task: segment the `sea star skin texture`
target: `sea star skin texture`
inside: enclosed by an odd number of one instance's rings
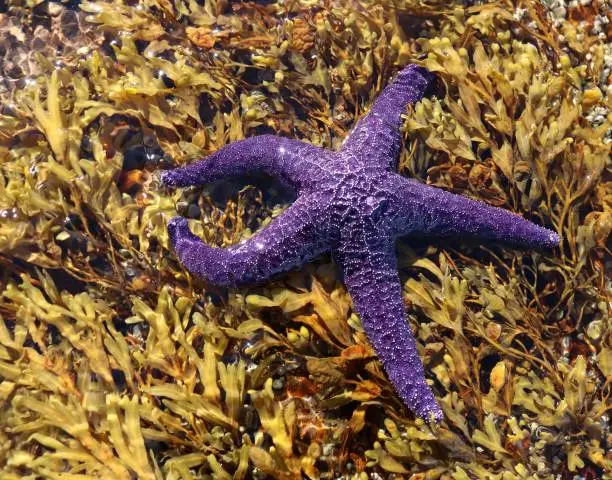
[[[189,230],[186,218],[174,217],[168,226],[171,243],[180,260],[189,271],[215,284],[226,286],[246,285],[265,281],[277,274],[298,267],[325,252],[331,251],[367,335],[399,395],[409,409],[422,418],[439,422],[444,416],[427,384],[415,340],[406,318],[395,254],[395,238],[405,235],[425,237],[467,237],[484,241],[500,241],[522,247],[555,247],[559,241],[558,234],[530,222],[513,213],[410,180],[394,172],[402,141],[399,130],[406,106],[420,100],[430,89],[435,77],[426,70],[415,65],[407,65],[380,95],[368,113],[355,126],[339,151],[334,152],[294,140],[268,135],[253,137],[227,145],[205,159],[181,168],[163,172],[160,177],[163,185],[173,187],[205,184],[225,177],[257,172],[274,176],[297,191],[299,197],[286,211],[248,240],[225,249],[209,247]]]

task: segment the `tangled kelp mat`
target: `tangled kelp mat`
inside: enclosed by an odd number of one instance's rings
[[[103,0],[64,3],[10,0],[0,18],[0,474],[3,479],[292,479],[297,478],[528,479],[611,478],[609,417],[612,369],[610,251],[606,243],[612,228],[610,3],[597,0],[583,2],[503,0],[489,3],[430,0],[341,1]],[[154,172],[197,159],[245,136],[274,132],[334,149],[399,67],[417,60],[441,77],[443,92],[408,111],[400,170],[407,176],[517,212],[560,233],[563,245],[553,251],[516,251],[503,246],[450,242],[397,244],[406,304],[428,377],[446,416],[441,426],[430,426],[414,419],[397,398],[365,336],[329,257],[260,287],[225,291],[201,282],[183,269],[169,248],[165,225],[177,212],[193,219],[191,229],[211,244],[225,246],[241,241],[282,211],[289,201],[283,191],[252,182],[173,192],[160,190]]]

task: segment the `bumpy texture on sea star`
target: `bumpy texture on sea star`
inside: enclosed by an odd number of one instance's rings
[[[173,187],[205,184],[226,177],[258,172],[274,176],[297,191],[299,197],[287,210],[247,241],[225,249],[209,247],[189,230],[187,220],[180,217],[173,218],[168,226],[173,247],[184,266],[193,273],[217,285],[236,286],[262,282],[277,274],[297,267],[325,252],[331,251],[368,337],[398,393],[408,408],[422,419],[440,421],[443,415],[426,380],[413,335],[406,318],[395,257],[395,238],[401,236],[474,238],[484,241],[500,241],[522,247],[555,247],[560,240],[557,234],[530,222],[513,213],[410,180],[395,173],[397,159],[402,143],[400,132],[401,116],[408,105],[421,99],[432,86],[435,77],[426,70],[415,65],[407,65],[380,95],[367,114],[356,124],[339,151],[333,152],[299,141],[268,135],[257,136],[227,145],[205,159],[188,166],[161,173],[162,184]]]

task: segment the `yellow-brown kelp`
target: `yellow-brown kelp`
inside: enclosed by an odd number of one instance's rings
[[[612,189],[610,181],[610,22],[602,0],[572,7],[561,2],[502,1],[470,7],[443,1],[253,2],[140,0],[81,2],[78,16],[55,3],[11,0],[0,19],[0,411],[0,477],[5,478],[339,478],[545,479],[578,475],[597,479],[610,469],[609,395],[612,360],[607,240],[612,226]],[[396,397],[367,341],[332,262],[327,258],[263,287],[225,291],[200,283],[183,270],[168,249],[166,222],[177,211],[196,220],[190,228],[209,243],[224,247],[242,240],[280,213],[287,199],[255,185],[223,194],[217,189],[163,193],[151,179],[153,170],[192,161],[232,141],[268,131],[334,148],[399,67],[417,59],[444,80],[446,96],[422,102],[407,114],[401,171],[432,184],[521,213],[537,222],[548,217],[565,241],[555,255],[470,245],[397,246],[406,303],[433,390],[444,410],[446,421],[433,429],[413,419]],[[16,52],[28,52],[28,60],[15,65]]]

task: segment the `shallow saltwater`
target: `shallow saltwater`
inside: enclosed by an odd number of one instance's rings
[[[0,478],[442,478],[606,478],[610,470],[609,400],[612,357],[610,330],[610,197],[611,93],[610,4],[604,1],[480,2],[317,2],[137,1],[49,2],[11,0],[0,6]],[[396,246],[404,304],[428,383],[445,416],[439,427],[416,419],[399,398],[370,345],[332,258],[327,256],[261,285],[227,289],[202,281],[183,268],[168,242],[167,223],[178,214],[188,218],[191,230],[210,245],[225,247],[243,242],[280,215],[296,198],[275,181],[250,177],[172,192],[158,184],[156,172],[192,162],[240,139],[270,133],[337,150],[350,129],[404,64],[418,62],[441,78],[440,93],[405,111],[398,171],[403,176],[508,210],[559,233],[563,241],[556,250],[516,250],[498,243],[480,245],[464,240],[401,239]]]

